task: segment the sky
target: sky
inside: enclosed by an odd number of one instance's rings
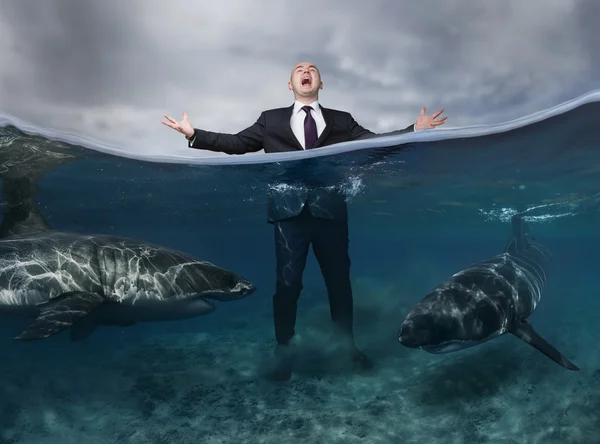
[[[296,2],[276,0],[167,1],[147,0],[108,0],[84,2],[80,0],[0,0],[0,112],[40,128],[75,135],[129,152],[151,154],[209,156],[221,154],[189,149],[183,135],[161,124],[164,112],[180,120],[184,110],[195,127],[233,134],[253,124],[264,109],[292,105],[293,95],[286,87],[292,67],[299,61],[314,61],[321,71],[324,87],[319,97],[322,106],[349,111],[361,125],[376,132],[392,131],[412,124],[423,105],[429,114],[444,107],[448,128],[505,122],[548,108],[600,88],[600,34],[596,29],[600,19],[599,0],[530,0],[417,2],[413,0],[305,0]]]

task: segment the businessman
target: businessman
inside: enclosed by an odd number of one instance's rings
[[[276,288],[273,298],[274,326],[277,345],[275,349],[275,365],[270,377],[276,380],[287,380],[292,376],[293,358],[291,341],[295,334],[297,304],[303,287],[302,277],[311,243],[326,285],[332,322],[348,345],[350,361],[360,369],[372,368],[372,362],[355,344],[353,330],[353,298],[350,279],[349,236],[346,200],[343,194],[328,187],[296,187],[285,195],[275,194],[269,196],[268,222],[274,225],[274,233],[276,264]],[[238,155],[263,150],[267,153],[314,149],[341,142],[435,128],[445,123],[446,117],[439,117],[443,109],[428,117],[424,106],[414,123],[403,129],[383,134],[376,134],[360,126],[348,112],[325,108],[320,105],[318,96],[323,84],[318,68],[313,63],[301,62],[293,68],[287,87],[293,92],[295,101],[291,106],[263,111],[255,123],[237,134],[218,133],[194,128],[184,111],[183,120],[178,121],[167,115],[162,123],[185,135],[190,148],[199,149]]]

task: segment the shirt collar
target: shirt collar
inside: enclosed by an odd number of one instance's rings
[[[296,113],[302,110],[302,107],[307,105],[307,104],[305,104],[297,100],[294,103],[294,113]],[[315,101],[309,104],[308,105],[309,107],[310,106],[316,111],[320,110],[319,109],[319,101]]]

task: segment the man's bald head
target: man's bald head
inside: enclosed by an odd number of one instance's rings
[[[290,76],[290,80],[288,83],[288,89],[294,92],[295,99],[300,101],[303,103],[311,103],[318,100],[318,90],[323,88],[323,84],[321,80],[320,72],[314,63],[308,62],[300,62],[294,66]]]
[[[318,68],[315,63],[309,62],[300,62],[294,66],[291,73],[290,80],[293,78],[294,73],[298,70],[313,68],[318,74],[320,79],[320,72]]]

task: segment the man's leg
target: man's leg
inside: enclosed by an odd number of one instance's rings
[[[370,368],[372,365],[369,359],[355,346],[353,330],[353,297],[350,278],[350,270],[351,262],[348,251],[349,245],[349,235],[347,222],[320,218],[315,220],[313,235],[313,249],[325,281],[329,299],[331,317],[334,324],[348,342],[352,360],[362,368]]]
[[[302,282],[302,276],[306,263],[311,233],[309,216],[303,212],[300,216],[281,221],[275,222],[276,282],[276,289],[273,299],[273,304],[275,335],[277,342],[276,354],[278,359],[272,377],[278,380],[288,380],[291,376],[291,357],[287,345],[294,336],[297,310],[297,303],[303,287]]]

